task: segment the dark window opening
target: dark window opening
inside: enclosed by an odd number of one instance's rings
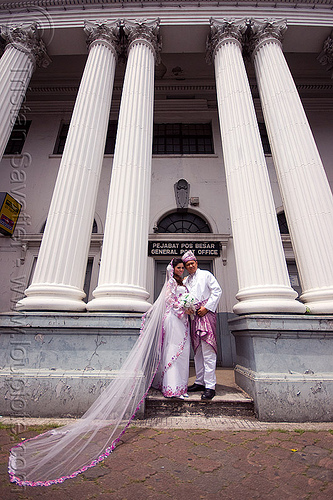
[[[28,279],[27,288],[31,285],[32,281],[36,266],[37,262],[37,257],[33,257],[33,260],[30,272]]]
[[[260,134],[263,148],[264,152],[264,154],[271,155],[271,150],[268,136],[266,128],[265,123],[261,122],[263,123],[258,123],[259,127]]]
[[[108,127],[106,141],[104,154],[114,154],[116,138],[117,128],[117,122],[115,121],[110,121]]]
[[[31,120],[25,120],[23,124],[19,123],[19,121],[16,122],[13,128],[4,153],[6,155],[12,155],[21,154],[31,123]]]
[[[159,223],[157,232],[160,233],[210,233],[211,229],[206,221],[200,217],[194,214],[188,213],[178,213],[178,212],[169,215],[163,218]]]
[[[110,121],[108,127],[106,140],[104,154],[113,154],[114,152],[116,136],[117,126],[117,121]],[[62,154],[64,150],[69,128],[69,123],[62,123],[54,149],[53,154]]]
[[[92,233],[96,233],[98,232],[98,228],[96,220],[95,221],[95,218],[93,222]],[[46,224],[46,221],[45,221],[42,226],[40,232],[42,234],[44,233]]]
[[[174,124],[154,124],[153,141],[153,154],[214,154],[212,128],[210,123],[194,124],[183,124],[178,123]],[[117,121],[109,121],[104,154],[114,154],[117,129]],[[62,154],[64,150],[69,128],[69,124],[63,123],[60,128],[57,140],[55,145],[53,154]]]
[[[287,267],[291,286],[298,294],[298,296],[300,296],[302,292],[298,270],[295,261],[287,261]]]
[[[84,291],[86,295],[85,300],[88,301],[89,299],[89,294],[91,282],[92,272],[94,259],[90,257],[89,257],[87,262],[87,266],[86,271],[84,285]]]
[[[277,215],[279,228],[281,234],[289,234],[289,230],[286,218],[284,212],[282,212]]]
[[[54,149],[53,154],[62,154],[63,152],[69,128],[69,124],[63,123],[60,128],[60,129],[56,143]]]
[[[172,124],[154,124],[153,141],[153,154],[214,154],[212,128],[210,123],[194,124],[170,123]]]

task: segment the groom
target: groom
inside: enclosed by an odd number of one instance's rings
[[[217,347],[216,336],[216,310],[222,291],[215,277],[208,271],[199,269],[196,257],[192,251],[188,251],[182,257],[185,267],[189,274],[185,281],[185,284],[189,292],[193,295],[200,305],[191,323],[191,337],[194,354],[196,377],[195,383],[188,387],[188,392],[203,391],[201,398],[203,400],[210,400],[215,396],[216,374],[215,376]]]

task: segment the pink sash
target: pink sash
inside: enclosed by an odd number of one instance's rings
[[[217,354],[216,328],[216,313],[208,311],[206,315],[202,317],[195,315],[193,321],[191,318],[191,337],[193,349],[195,354],[199,346],[201,341],[204,341],[211,345]]]

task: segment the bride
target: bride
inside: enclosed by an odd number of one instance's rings
[[[161,361],[154,379],[152,386],[160,390],[165,397],[177,397],[183,400],[187,395],[187,388],[189,373],[190,339],[189,332],[189,318],[180,302],[181,297],[187,290],[183,284],[182,277],[184,270],[184,264],[180,258],[174,258],[168,266],[167,271],[166,308],[163,324],[163,333]]]

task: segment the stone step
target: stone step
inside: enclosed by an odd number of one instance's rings
[[[187,415],[199,415],[208,417],[225,416],[240,416],[247,417],[254,416],[254,407],[253,400],[243,391],[236,386],[230,387],[216,385],[216,396],[211,400],[205,401],[201,400],[201,393],[189,393],[189,397],[183,400],[176,398],[166,398],[158,391],[151,389],[146,397],[144,415],[145,418],[163,417]]]

